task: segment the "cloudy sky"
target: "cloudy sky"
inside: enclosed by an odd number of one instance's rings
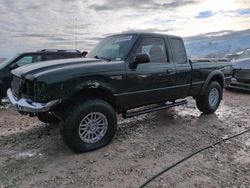
[[[237,31],[250,29],[250,0],[44,0],[40,1],[32,0],[0,0],[0,57],[9,57],[19,52],[48,48],[72,49],[89,50],[94,46],[99,39],[109,34],[133,30],[142,30],[179,35],[185,37],[198,35],[206,33],[219,34],[229,31]]]

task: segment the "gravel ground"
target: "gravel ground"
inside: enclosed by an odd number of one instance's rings
[[[121,187],[129,188],[138,187],[153,175],[196,150],[222,138],[250,128],[250,95],[237,92],[225,91],[224,98],[219,109],[215,114],[203,115],[196,109],[194,101],[190,98],[187,105],[177,107],[128,119],[119,119],[117,134],[111,144],[99,150],[82,154],[75,154],[62,142],[57,125],[47,125],[40,123],[37,119],[19,115],[14,109],[6,105],[0,109],[0,187],[101,187],[113,188]],[[221,187],[244,188],[250,187],[250,133],[245,134],[200,153],[167,172],[149,184],[147,187],[184,187]]]

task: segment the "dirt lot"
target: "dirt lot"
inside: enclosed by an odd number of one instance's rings
[[[223,101],[218,111],[211,115],[203,115],[195,108],[195,104],[191,98],[187,105],[178,107],[125,120],[119,119],[119,128],[115,138],[108,146],[93,152],[78,154],[71,152],[61,139],[58,127],[54,125],[45,126],[36,119],[20,115],[11,108],[5,107],[0,108],[0,187],[105,187],[109,188],[118,187],[138,187],[150,177],[164,168],[196,150],[226,136],[242,131],[250,127],[250,95],[237,92],[231,92],[225,91]],[[250,187],[250,132],[199,154],[167,172],[146,187],[160,187],[221,187],[244,188]]]

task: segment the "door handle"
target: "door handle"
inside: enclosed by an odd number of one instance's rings
[[[167,69],[166,72],[168,74],[173,74],[174,73],[173,69]]]

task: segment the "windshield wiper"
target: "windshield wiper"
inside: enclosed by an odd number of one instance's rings
[[[103,57],[100,57],[96,55],[94,58],[99,59],[103,59],[107,61],[111,61],[111,59]]]

